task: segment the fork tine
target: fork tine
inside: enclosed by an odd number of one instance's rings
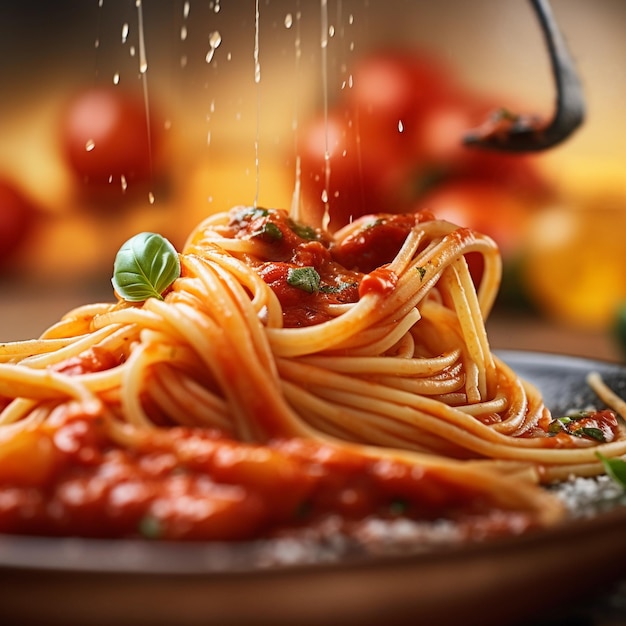
[[[564,141],[583,123],[585,116],[585,102],[582,85],[566,43],[553,14],[548,0],[530,0],[537,16],[548,48],[556,90],[556,104],[554,116],[547,124],[539,121],[536,117],[517,115],[501,110],[492,115],[482,126],[467,133],[463,140],[466,145],[479,148],[509,152],[534,152],[548,149]]]

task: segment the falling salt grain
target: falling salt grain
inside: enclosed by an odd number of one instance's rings
[[[288,13],[285,17],[284,24],[287,29],[289,29],[292,27],[293,23],[293,18],[291,13]]]
[[[88,139],[85,145],[85,150],[88,152],[90,152],[94,150],[95,146],[95,141],[92,139]]]

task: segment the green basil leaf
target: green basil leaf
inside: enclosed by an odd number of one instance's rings
[[[620,458],[608,458],[599,453],[596,453],[598,458],[602,461],[603,465],[608,476],[610,476],[613,480],[626,489],[626,461]]]
[[[180,261],[177,251],[169,241],[160,235],[148,232],[144,232],[134,236],[124,243],[116,255],[112,283],[117,293],[124,299],[131,302],[142,302],[151,297],[162,299],[163,292],[180,276],[181,270]]]
[[[306,266],[308,267],[294,268],[290,268],[287,275],[287,283],[308,293],[315,293],[319,292],[321,279],[317,271],[312,267]]]

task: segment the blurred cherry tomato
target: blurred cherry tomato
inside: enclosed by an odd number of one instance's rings
[[[386,136],[384,141],[375,142],[371,134],[363,135],[347,110],[330,111],[327,120],[323,115],[316,118],[302,131],[300,148],[301,168],[301,184],[304,198],[303,209],[303,220],[315,225],[321,224],[326,204],[329,208],[330,217],[329,230],[334,230],[365,214],[380,212],[393,212],[405,208],[400,202],[404,190],[403,185],[407,178],[407,169],[411,162],[404,158],[398,128],[395,129],[395,136]]]
[[[155,121],[155,116],[151,109],[149,125],[143,97],[139,94],[131,93],[118,87],[101,86],[83,90],[70,100],[62,116],[60,127],[62,149],[69,165],[78,178],[88,184],[100,185],[113,183],[117,186],[136,181],[145,181],[153,175],[153,170],[162,141],[162,128]]]
[[[37,211],[34,204],[18,186],[12,182],[5,179],[0,181],[0,266],[5,266],[26,240],[34,225]]]
[[[344,97],[330,113],[327,126],[322,116],[318,117],[303,130],[301,154],[302,187],[306,202],[305,217],[318,224],[324,211],[323,192],[327,193],[331,230],[341,227],[352,219],[367,213],[405,211],[410,209],[415,197],[414,164],[418,121],[423,112],[439,100],[451,87],[450,70],[430,55],[408,51],[384,50],[365,56],[358,60],[351,73],[351,87],[342,93]],[[329,158],[330,174],[326,190],[326,150]]]
[[[424,111],[436,104],[452,89],[451,70],[438,58],[424,52],[401,50],[380,50],[359,59],[352,72],[352,87],[347,92],[347,107],[359,115],[361,123],[384,129],[396,128],[400,122],[408,133]]]
[[[524,203],[512,192],[505,188],[481,181],[459,180],[451,180],[434,188],[420,200],[418,207],[432,211],[437,218],[447,220],[461,226],[468,227],[491,237],[498,245],[504,258],[510,258],[520,251],[525,242],[531,213],[531,208]]]
[[[436,218],[447,220],[459,226],[471,228],[492,238],[499,246],[503,261],[503,282],[501,290],[502,297],[512,301],[518,299],[520,290],[517,265],[525,244],[530,217],[531,209],[507,189],[480,181],[462,180],[451,180],[436,187],[419,202],[418,207],[432,211]],[[483,257],[477,253],[471,253],[466,257],[474,282],[478,283],[483,271]]]

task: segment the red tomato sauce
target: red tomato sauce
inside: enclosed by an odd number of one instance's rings
[[[331,305],[357,302],[364,294],[373,293],[384,296],[392,292],[397,282],[397,276],[384,266],[394,259],[414,226],[421,221],[433,218],[427,211],[410,214],[377,216],[340,242],[333,242],[318,231],[294,222],[285,210],[245,208],[232,212],[230,226],[232,236],[257,242],[262,256],[256,260],[256,270],[277,295],[283,309],[283,323],[285,327],[300,327],[318,324],[333,318],[329,309]],[[306,285],[294,278],[294,270],[304,269],[308,272]]]
[[[108,435],[103,421],[89,417],[72,417],[16,434],[3,445],[3,457],[0,467],[0,532],[54,536],[115,537],[141,537],[172,540],[240,540],[296,533],[304,528],[312,530],[331,515],[348,534],[355,523],[370,516],[389,520],[399,516],[420,520],[451,519],[469,530],[478,523],[481,532],[495,534],[516,528],[521,515],[492,511],[472,486],[460,485],[428,468],[416,469],[402,462],[375,460],[312,441],[298,439],[278,441],[267,446],[238,443],[209,430],[180,427],[156,431],[134,447],[119,447]],[[532,523],[522,515],[522,523]]]

